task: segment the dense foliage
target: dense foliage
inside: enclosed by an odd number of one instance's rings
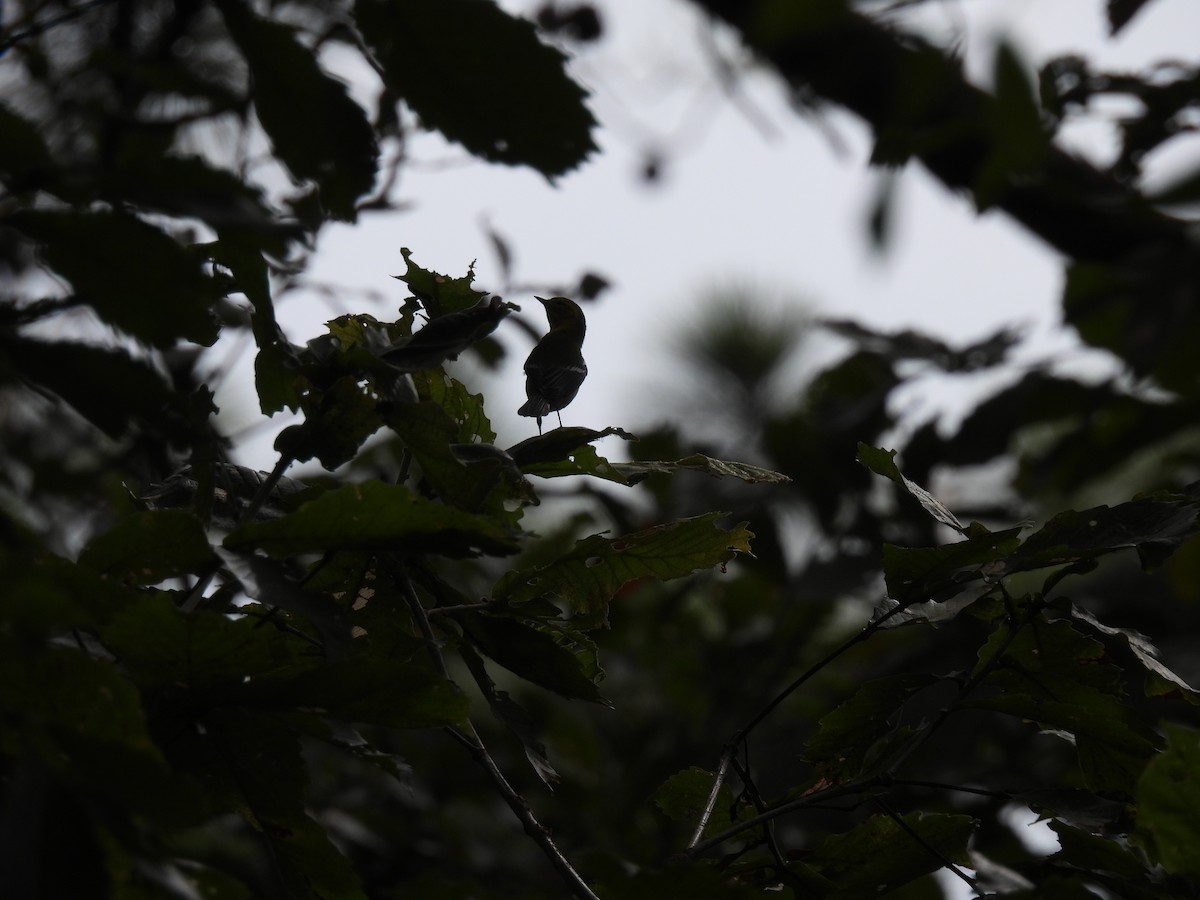
[[[386,207],[415,120],[481,158],[558,176],[586,161],[596,126],[558,48],[488,0],[370,0],[260,4],[235,0],[22,3],[0,34],[0,256],[7,282],[0,311],[0,585],[0,885],[13,897],[738,897],[756,895],[942,897],[948,880],[1019,897],[1194,897],[1200,890],[1199,660],[1200,533],[1200,248],[1185,206],[1200,199],[1196,172],[1152,198],[1139,187],[1145,157],[1185,129],[1200,107],[1200,70],[1180,62],[1150,73],[1099,73],[1078,57],[1052,61],[1033,85],[1012,50],[1000,48],[990,89],[968,84],[954,54],[847,0],[803,4],[699,2],[791,84],[800,103],[844,105],[873,129],[879,166],[923,165],[949,188],[1012,217],[1064,254],[1064,320],[1113,359],[1113,377],[1085,382],[1043,365],[1010,380],[951,430],[903,420],[896,400],[917,379],[1004,371],[1019,337],[1005,331],[967,347],[847,321],[824,322],[851,350],[805,385],[781,391],[791,334],[771,321],[730,317],[692,335],[695,382],[716,384],[703,425],[643,431],[627,463],[603,458],[593,444],[633,438],[620,428],[559,428],[504,449],[454,361],[502,353],[517,305],[476,288],[469,265],[453,277],[426,270],[409,250],[394,308],[342,316],[296,345],[274,317],[325,224]],[[260,412],[287,418],[271,473],[235,466],[205,375],[215,340],[240,331],[252,337]],[[1139,99],[1112,167],[1098,169],[1055,145],[1063,120],[1113,92]],[[561,42],[595,40],[604,20],[588,7],[545,7],[538,23]],[[348,52],[376,79],[368,112],[326,66]],[[1023,840],[1029,810],[1050,825],[1057,848]],[[1152,3],[1109,0],[1114,33]],[[316,461],[326,475],[289,478],[292,464]]]

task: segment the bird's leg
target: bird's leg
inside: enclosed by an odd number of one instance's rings
[[[556,416],[557,414],[559,424],[559,428],[563,427],[561,419],[561,412],[557,411],[556,412]]]

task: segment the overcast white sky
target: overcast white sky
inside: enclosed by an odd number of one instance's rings
[[[1006,323],[1030,323],[1043,353],[1068,345],[1055,331],[1061,266],[1055,257],[998,213],[977,217],[968,201],[949,195],[915,166],[907,169],[899,185],[895,240],[884,258],[869,248],[863,224],[880,176],[864,164],[870,147],[863,127],[843,113],[818,121],[797,116],[774,78],[763,72],[744,79],[748,105],[732,101],[721,88],[694,9],[678,0],[598,0],[606,31],[601,43],[581,48],[572,70],[590,90],[602,153],[553,187],[532,171],[480,164],[432,134],[417,138],[397,191],[411,208],[327,231],[310,274],[313,280],[346,288],[341,309],[313,297],[288,300],[281,313],[291,340],[302,342],[323,331],[323,321],[342,311],[389,313],[366,305],[353,289],[382,292],[398,304],[404,287],[388,277],[404,270],[398,248],[408,246],[421,265],[457,276],[475,258],[478,286],[502,292],[501,271],[481,223],[486,221],[509,242],[518,283],[543,287],[574,284],[584,271],[598,271],[614,284],[588,311],[590,328],[585,353],[592,373],[563,421],[593,427],[644,425],[668,413],[655,399],[669,371],[660,350],[665,337],[709,289],[733,282],[759,284],[785,302],[807,302],[816,313],[855,317],[880,328],[917,327],[953,339],[974,339]],[[1082,52],[1099,66],[1134,68],[1165,58],[1196,59],[1200,6],[1192,0],[1153,0],[1116,41],[1109,41],[1100,0],[952,0],[924,5],[922,22],[965,50],[969,71],[985,84],[995,39],[1006,35],[1032,67],[1062,52]],[[533,434],[533,422],[514,415],[524,393],[520,364],[531,345],[516,328],[507,329],[512,358],[488,410],[503,447]],[[660,182],[647,186],[638,176],[646,153],[656,149],[666,160]],[[1103,128],[1073,133],[1081,149],[1102,155],[1107,149]],[[545,319],[530,293],[506,293],[541,331]],[[1200,141],[1169,151],[1164,166],[1200,159]],[[507,9],[530,11],[535,0],[505,0]],[[267,456],[244,461],[270,467]]]

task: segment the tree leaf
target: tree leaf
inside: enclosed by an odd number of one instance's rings
[[[590,132],[596,122],[584,104],[585,92],[566,74],[563,54],[538,40],[533,23],[511,15],[485,0],[408,0],[403,4],[382,0],[356,0],[354,14],[367,42],[383,67],[385,84],[409,105],[427,128],[439,130],[447,139],[461,144],[471,153],[489,161],[531,166],[550,179],[579,165],[595,148]]]
[[[171,392],[161,375],[149,366],[134,359],[124,351],[65,341],[44,341],[18,336],[2,335],[0,345],[19,375],[55,393],[82,415],[111,437],[122,437],[133,424],[144,426],[152,424],[179,437],[184,435],[184,425],[177,413],[179,397]]]
[[[873,816],[845,833],[831,835],[804,858],[805,863],[834,881],[839,892],[846,895],[863,896],[899,886],[943,867],[946,860],[962,865],[971,865],[966,849],[975,829],[974,819],[964,815],[910,813],[899,817],[907,829],[888,816]],[[908,829],[917,834],[924,843],[918,843]]]
[[[405,487],[374,482],[344,486],[327,492],[278,520],[243,524],[226,537],[224,544],[232,549],[258,548],[276,556],[344,549],[374,548],[412,552],[432,552],[449,556],[473,555],[477,550],[505,556],[517,550],[514,535],[489,517],[472,514],[416,496]]]
[[[873,472],[889,479],[902,487],[905,492],[917,500],[926,511],[936,520],[962,534],[967,530],[945,505],[921,486],[904,476],[896,465],[894,459],[897,451],[871,447],[861,442],[858,445],[858,460]]]
[[[1085,609],[1072,605],[1072,616],[1105,636],[1121,638],[1146,671],[1146,695],[1154,697],[1177,695],[1195,705],[1200,705],[1200,693],[1158,659],[1158,650],[1146,636],[1132,630],[1105,625]]]
[[[894,745],[890,738],[898,732],[899,718],[907,701],[917,693],[938,681],[937,677],[916,673],[903,673],[873,680],[862,685],[854,695],[821,718],[816,732],[805,745],[804,756],[821,770],[825,777],[838,781],[856,777],[872,764],[881,762],[880,750]]]
[[[1174,494],[1159,494],[1140,498],[1112,507],[1100,506],[1081,511],[1061,512],[1023,541],[1019,549],[1005,560],[1006,573],[1031,570],[1090,558],[1118,550],[1132,548],[1137,550],[1145,569],[1160,563],[1181,544],[1200,530],[1198,502],[1194,497]]]
[[[33,189],[51,176],[55,169],[48,147],[41,133],[35,124],[0,103],[0,132],[6,137],[0,144],[0,176],[9,190],[15,193]]]
[[[418,266],[412,259],[412,250],[402,246],[400,253],[406,264],[406,272],[392,277],[406,284],[414,297],[426,311],[432,320],[445,315],[470,309],[476,306],[487,296],[486,292],[472,287],[474,280],[474,264],[468,266],[466,275],[455,278]]]
[[[576,618],[575,624],[584,629],[606,624],[608,602],[623,585],[642,577],[668,580],[726,563],[739,552],[750,554],[749,540],[753,537],[742,522],[727,532],[714,526],[715,521],[727,514],[718,512],[678,521],[614,539],[594,535],[577,542],[573,550],[548,565],[506,573],[493,588],[494,600],[516,605],[545,596],[557,597],[565,603]]]
[[[997,628],[980,651],[977,672],[994,663],[993,656],[1008,641],[1003,660],[986,674],[982,684],[985,689],[963,698],[959,705],[965,708],[992,709],[1039,723],[1043,727],[1062,730],[1074,735],[1082,756],[1085,742],[1093,743],[1097,750],[1143,760],[1151,757],[1160,742],[1157,732],[1120,699],[1120,669],[1104,661],[1104,646],[1074,629],[1069,622],[1059,621],[1028,626],[1009,639],[1004,628]]]
[[[1021,528],[975,536],[962,541],[930,548],[904,548],[885,543],[883,550],[883,567],[889,596],[902,604],[925,598],[943,600],[959,592],[965,583],[985,576],[984,567],[1004,558],[1021,545],[1018,536]]]
[[[670,776],[654,793],[653,802],[666,815],[677,822],[688,823],[697,822],[706,806],[715,778],[714,774],[694,766]],[[736,804],[734,795],[727,781],[721,785],[712,813],[705,830],[706,834],[717,833],[734,824],[730,814]]]
[[[309,643],[278,629],[258,627],[258,622],[248,617],[234,620],[219,613],[201,610],[188,614],[179,611],[165,594],[148,594],[131,603],[99,631],[101,641],[129,668],[136,682],[145,689],[185,690],[193,695],[193,701],[213,703],[243,697],[255,680],[295,673],[318,663]]]
[[[1166,749],[1147,765],[1137,785],[1138,823],[1152,835],[1154,854],[1167,871],[1181,875],[1200,876],[1200,823],[1195,812],[1200,808],[1200,732],[1169,723],[1165,725]]]
[[[598,682],[603,676],[602,672],[591,676],[585,671],[582,660],[573,650],[559,642],[551,632],[513,618],[473,614],[463,614],[455,617],[479,651],[522,678],[569,698],[580,699],[608,704],[599,692]],[[575,641],[587,640],[576,632],[570,638]]]
[[[173,762],[202,778],[208,795],[223,806],[237,810],[269,845],[274,868],[288,896],[337,900],[361,900],[366,897],[348,860],[335,848],[324,831],[303,809],[307,776],[297,736],[289,727],[257,712],[228,706],[205,714],[202,729],[181,736],[174,747]]]
[[[413,664],[396,660],[360,657],[330,663],[300,673],[278,692],[271,691],[272,703],[293,704],[348,723],[370,723],[394,728],[413,729],[459,725],[466,719],[470,704],[468,699],[453,683]]]
[[[156,584],[168,578],[196,572],[213,561],[213,553],[202,525],[192,513],[181,510],[151,510],[129,515],[108,531],[94,538],[81,553],[79,562],[104,576],[129,584]]]
[[[218,4],[231,35],[248,62],[252,79],[252,95],[258,119],[271,139],[274,152],[297,178],[313,180],[319,186],[321,204],[334,219],[355,221],[357,199],[371,189],[376,176],[378,149],[374,132],[361,107],[348,96],[344,85],[322,71],[313,52],[298,42],[292,27],[260,18],[238,0],[219,0]]]
[[[213,344],[219,329],[210,307],[224,294],[224,289],[203,274],[201,262],[162,231],[129,214],[116,211],[69,212],[25,209],[8,216],[6,222],[40,243],[43,260],[72,284],[77,298],[93,307],[101,318],[137,338],[155,346],[166,347],[183,338],[205,346]]]

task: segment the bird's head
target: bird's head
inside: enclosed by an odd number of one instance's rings
[[[556,297],[548,298],[535,297],[545,308],[549,325],[552,330],[556,328],[574,326],[583,327],[585,322],[584,314],[580,307],[571,299],[564,297]]]

